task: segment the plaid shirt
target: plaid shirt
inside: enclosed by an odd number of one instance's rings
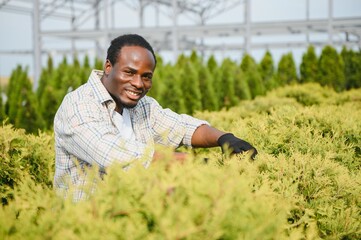
[[[116,105],[106,89],[100,81],[103,71],[93,70],[87,83],[66,95],[55,116],[54,123],[56,158],[56,164],[54,180],[55,188],[66,191],[69,187],[65,180],[70,177],[71,184],[80,187],[86,184],[83,168],[95,165],[99,167],[100,174],[104,173],[107,166],[115,162],[128,166],[135,161],[141,161],[146,168],[152,159],[154,152],[154,144],[158,144],[175,147],[182,145],[191,146],[191,137],[198,126],[208,123],[184,114],[178,114],[168,109],[164,109],[151,97],[144,96],[134,108],[129,109],[135,140],[126,140],[119,131],[114,123],[113,114]],[[84,197],[81,190],[74,197],[76,201]]]

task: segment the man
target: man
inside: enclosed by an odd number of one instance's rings
[[[154,151],[154,144],[160,144],[176,148],[182,145],[194,147],[203,147],[228,146],[235,153],[240,153],[249,150],[253,152],[252,158],[257,154],[257,150],[248,143],[236,137],[232,134],[223,132],[212,127],[206,122],[184,114],[178,114],[168,109],[164,109],[152,98],[145,96],[152,86],[152,79],[156,65],[156,58],[153,50],[149,43],[141,36],[134,34],[129,34],[115,38],[108,49],[103,71],[93,70],[87,83],[66,95],[56,114],[54,121],[56,156],[56,165],[54,181],[54,187],[67,191],[68,187],[66,181],[68,177],[74,186],[79,187],[85,185],[84,169],[93,166],[98,166],[101,175],[108,166],[114,162],[122,163],[124,167],[128,167],[136,161],[140,161],[146,167],[160,155]],[[84,197],[80,190],[74,198],[78,200]]]

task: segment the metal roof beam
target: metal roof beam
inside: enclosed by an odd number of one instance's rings
[[[315,32],[327,32],[328,24],[328,20],[312,20],[308,21],[299,21],[277,22],[266,22],[250,23],[250,33],[254,36],[272,35],[281,34],[303,34],[309,31],[310,33]],[[243,24],[216,24],[211,25],[203,25],[181,26],[176,26],[180,35],[195,36],[231,36],[244,35],[246,26]],[[82,30],[80,29],[74,32],[66,31],[41,31],[42,36],[47,36],[69,38],[73,37],[78,38],[82,38],[101,37],[104,32],[103,30]],[[172,31],[173,26],[166,26],[162,27],[156,26],[158,27],[136,28],[111,28],[107,30],[113,35],[118,35],[129,32],[139,32],[149,34],[156,36],[164,34]],[[332,26],[334,30],[343,31],[359,29],[361,31],[361,18],[343,18],[341,19],[334,19]]]

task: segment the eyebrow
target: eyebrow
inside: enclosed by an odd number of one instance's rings
[[[130,70],[130,71],[135,73],[139,71],[138,70],[128,66],[127,66],[123,68],[125,69],[123,70]],[[147,72],[145,72],[141,75],[149,75],[149,74],[153,76],[154,73],[151,71]]]
[[[123,68],[125,69],[123,70],[129,70],[133,72],[139,72],[137,70],[131,67],[127,66]]]

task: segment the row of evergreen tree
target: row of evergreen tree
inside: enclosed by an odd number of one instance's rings
[[[309,46],[307,50],[303,55],[298,74],[292,53],[283,55],[276,67],[271,53],[267,51],[259,64],[248,54],[244,55],[239,63],[228,58],[223,60],[219,65],[213,55],[208,59],[202,59],[194,50],[190,56],[180,55],[175,64],[164,63],[158,55],[158,63],[153,80],[153,86],[149,95],[157,99],[162,106],[170,108],[178,112],[192,114],[196,111],[203,110],[215,111],[237,105],[239,101],[252,99],[259,95],[263,95],[268,91],[281,86],[298,83],[317,82],[324,86],[331,86],[337,91],[341,91],[361,87],[361,52],[348,49],[344,47],[339,54],[332,46],[325,46],[318,57],[313,46]],[[86,82],[92,68],[102,69],[102,61],[96,59],[93,66],[89,65],[89,60],[86,56],[82,65],[75,56],[73,63],[69,64],[65,57],[56,69],[50,56],[47,67],[43,68],[38,87],[34,93],[32,84],[28,76],[28,69],[18,66],[11,74],[5,95],[7,99],[5,103],[0,93],[0,121],[7,119],[10,123],[19,128],[23,128],[32,133],[37,133],[38,129],[47,130],[52,128],[54,116],[65,94]]]

